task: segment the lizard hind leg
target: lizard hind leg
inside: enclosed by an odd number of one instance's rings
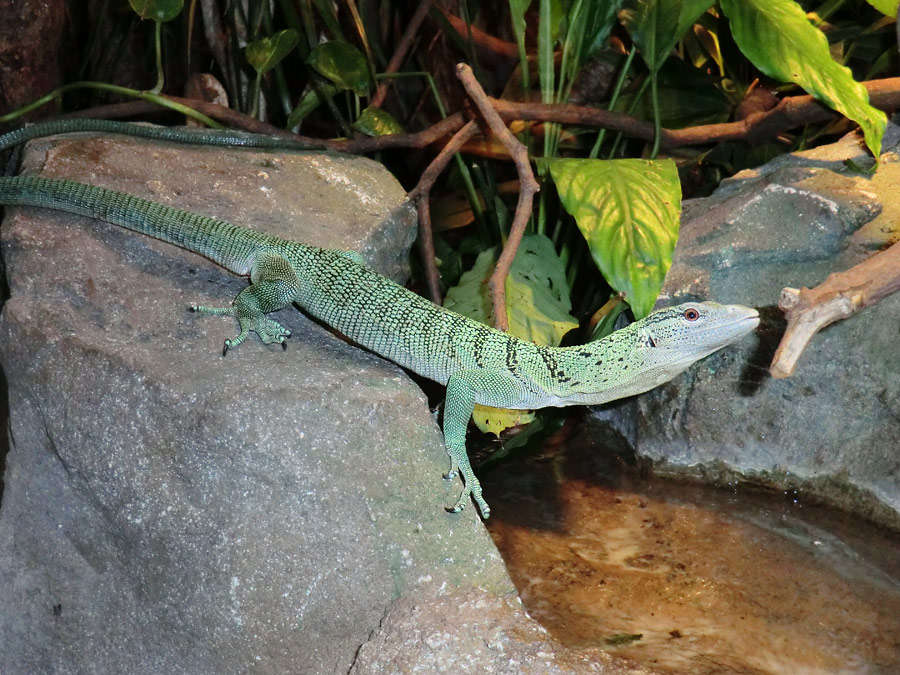
[[[221,308],[198,305],[191,306],[191,311],[207,314],[234,316],[238,321],[241,330],[235,338],[225,340],[223,354],[244,342],[251,332],[256,332],[264,344],[280,343],[286,349],[286,340],[291,334],[289,330],[276,321],[267,317],[267,313],[275,311],[289,305],[295,297],[299,288],[299,283],[296,274],[288,261],[282,256],[267,251],[257,255],[251,270],[251,285],[240,292],[233,302],[232,307]]]
[[[464,370],[453,374],[448,381],[444,413],[443,428],[446,448],[451,460],[451,468],[444,478],[453,478],[458,468],[464,483],[464,488],[455,505],[447,510],[453,513],[461,512],[470,499],[475,501],[484,519],[490,516],[490,508],[482,495],[482,487],[471,466],[465,446],[466,430],[477,400],[496,406],[509,405],[517,401],[523,394],[521,385],[507,373],[485,370]]]

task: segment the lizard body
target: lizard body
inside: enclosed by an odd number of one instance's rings
[[[203,256],[234,273],[249,276],[251,284],[240,293],[229,308],[191,307],[202,313],[235,316],[241,329],[237,337],[225,341],[225,351],[242,343],[252,330],[266,343],[284,343],[290,332],[265,315],[293,303],[359,344],[411,370],[448,386],[442,427],[451,464],[447,479],[461,472],[465,487],[451,511],[460,512],[471,495],[485,518],[491,513],[469,462],[465,446],[466,429],[475,404],[517,409],[602,403],[646,391],[670,379],[701,358],[742,337],[759,323],[757,311],[745,307],[702,302],[661,309],[597,342],[566,348],[543,347],[514,337],[436,305],[370,269],[352,252],[314,247],[268,235],[226,221],[195,214],[114,191],[73,182],[26,176],[0,178],[0,204],[35,206],[60,210],[103,220],[170,243]]]

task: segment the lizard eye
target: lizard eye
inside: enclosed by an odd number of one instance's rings
[[[690,322],[697,321],[700,317],[700,313],[697,309],[693,308],[689,308],[684,311],[683,315],[686,320]]]

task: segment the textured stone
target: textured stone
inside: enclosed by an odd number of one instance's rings
[[[900,294],[818,333],[805,352],[793,378],[773,381],[766,371],[785,324],[776,305],[782,287],[816,286],[832,272],[845,270],[900,237],[900,157],[900,128],[893,124],[888,127],[880,168],[872,177],[852,172],[843,161],[865,162],[865,151],[857,137],[849,137],[831,146],[786,156],[758,169],[737,174],[709,198],[687,202],[675,260],[664,290],[663,304],[701,298],[760,307],[764,322],[756,335],[695,365],[686,375],[638,399],[639,419],[636,434],[639,453],[654,460],[659,471],[702,476],[716,481],[749,480],[819,498],[900,529],[900,443],[896,429],[900,418],[900,372],[897,361]]]
[[[187,313],[189,304],[226,305],[246,283],[197,256],[101,222],[33,209],[9,209],[3,230],[3,249],[11,293],[0,317],[0,360],[9,383],[11,439],[0,525],[0,664],[1,673],[226,673],[345,672],[393,599],[433,593],[425,589],[477,586],[497,595],[514,592],[499,556],[472,508],[456,516],[443,510],[456,499],[461,484],[440,479],[448,464],[441,435],[422,393],[398,367],[346,343],[292,309],[277,316],[293,333],[286,351],[251,340],[222,359],[222,341],[237,331],[232,319]],[[374,161],[340,156],[189,148],[130,139],[81,137],[35,143],[26,155],[26,171],[109,187],[316,244],[361,249],[377,269],[401,277],[415,221],[399,185]]]

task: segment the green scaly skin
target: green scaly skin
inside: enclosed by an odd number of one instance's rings
[[[465,443],[467,425],[476,403],[500,408],[521,409],[601,403],[641,393],[670,380],[694,362],[740,338],[759,324],[757,311],[743,306],[699,302],[661,309],[597,342],[566,348],[543,347],[516,338],[431,303],[365,266],[354,252],[315,247],[260,233],[228,222],[191,213],[121,193],[68,181],[23,176],[0,179],[0,204],[36,206],[69,212],[102,220],[157,238],[201,255],[236,274],[249,276],[251,282],[227,308],[192,307],[200,313],[235,316],[241,329],[237,337],[225,341],[225,351],[242,343],[253,331],[266,343],[284,343],[290,332],[265,315],[293,303],[357,343],[413,371],[447,386],[443,425],[446,447],[451,460],[446,479],[461,473],[465,487],[451,512],[460,512],[471,496],[486,519],[490,511],[468,460]]]

